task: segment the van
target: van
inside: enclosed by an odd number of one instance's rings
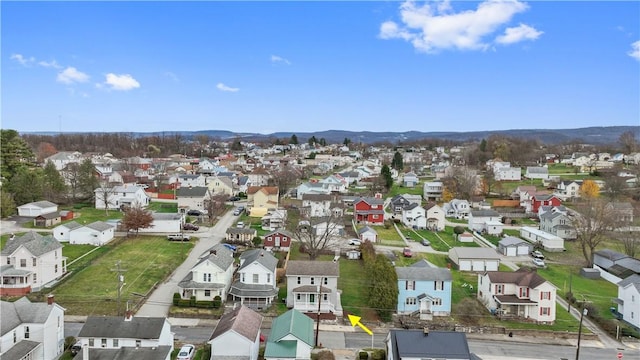
[[[244,228],[244,222],[240,221],[236,223],[236,227],[240,228]]]

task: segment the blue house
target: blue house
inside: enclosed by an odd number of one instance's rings
[[[397,313],[404,315],[420,315],[420,319],[430,319],[434,316],[449,316],[451,311],[451,299],[452,279],[451,270],[444,268],[439,268],[424,260],[422,260],[408,267],[396,267],[399,293],[398,298]]]

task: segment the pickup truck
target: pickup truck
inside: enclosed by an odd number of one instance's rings
[[[189,241],[190,239],[190,235],[185,234],[181,234],[177,233],[179,234],[173,234],[167,235],[167,239],[171,241]]]

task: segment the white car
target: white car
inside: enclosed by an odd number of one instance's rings
[[[532,251],[531,254],[532,257],[535,258],[539,259],[544,260],[545,256],[538,250],[534,250],[536,251]]]
[[[350,239],[348,242],[349,246],[350,245],[360,246],[361,245],[361,241],[358,239]]]
[[[537,266],[538,267],[545,267],[545,263],[544,260],[537,258],[533,258],[532,260],[533,264]]]
[[[192,360],[195,353],[195,346],[191,344],[184,344],[180,349],[176,358],[176,360]]]

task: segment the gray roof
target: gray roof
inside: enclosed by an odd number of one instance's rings
[[[444,268],[433,268],[425,266],[411,266],[409,267],[397,267],[395,268],[397,275],[398,280],[407,280],[430,281],[451,281],[452,279],[451,270]]]
[[[293,261],[288,261],[286,271],[286,276],[293,276],[300,275],[305,276],[310,275],[339,276],[339,266],[337,262],[329,261],[323,261],[291,260]]]
[[[132,185],[123,185],[119,186],[115,186],[110,190],[114,193],[135,193],[141,190],[144,192],[144,191],[145,190],[138,186]],[[98,189],[95,189],[102,191],[99,187]]]
[[[364,226],[363,228],[359,229],[357,233],[359,234],[359,235],[370,231],[374,233],[375,234],[377,234],[377,231],[374,229],[368,226]]]
[[[63,247],[52,235],[43,236],[33,231],[31,231],[19,237],[16,237],[12,240],[8,240],[1,252],[4,257],[10,255],[17,250],[20,246],[24,246],[32,255],[39,256]]]
[[[58,205],[49,201],[36,201],[38,202],[33,202],[25,204],[18,206],[18,208],[23,207],[33,207],[44,208],[57,206]]]
[[[292,239],[295,238],[295,235],[288,231],[284,229],[279,229],[270,232],[264,235],[263,238],[277,234],[281,234],[286,236]]]
[[[529,243],[526,241],[517,237],[511,236],[507,236],[499,241],[499,244],[503,246],[512,246],[519,245],[523,243],[528,245]]]
[[[194,281],[193,278],[193,272],[189,272],[178,284],[178,287],[182,289],[221,289],[226,287],[226,284],[222,283],[217,283],[211,282],[213,283],[206,282],[206,283]]]
[[[14,265],[4,264],[6,265],[0,265],[0,271],[3,276],[21,276],[30,274],[32,271],[24,269],[15,268]]]
[[[3,320],[0,322],[1,336],[12,330],[21,323],[44,323],[50,315],[53,306],[46,303],[31,303],[28,298],[23,297],[14,302],[10,302],[0,301],[0,318]]]
[[[489,209],[490,210],[471,210],[471,212],[470,212],[473,217],[493,217],[500,216],[500,215],[497,211]]]
[[[154,220],[179,220],[181,219],[183,215],[179,213],[166,213],[152,212],[152,216]]]
[[[171,346],[157,346],[155,347],[124,347],[117,349],[90,348],[88,354],[90,360],[150,360],[165,359],[171,353]],[[74,360],[83,360],[83,354],[81,350],[74,358]]]
[[[384,203],[384,199],[372,197],[362,197],[355,199],[354,203],[356,202],[363,201],[370,205],[383,205]]]
[[[503,283],[515,284],[519,286],[525,286],[532,289],[537,287],[547,281],[534,271],[529,271],[525,269],[519,269],[518,271],[512,272],[494,271],[486,272],[492,284]]]
[[[490,248],[468,247],[454,247],[449,250],[449,253],[453,252],[457,253],[459,259],[500,259],[499,254],[494,250]]]
[[[412,358],[427,358],[450,359],[474,359],[470,352],[465,333],[461,332],[445,331],[430,331],[426,336],[422,330],[390,330],[389,334],[391,346],[389,350],[393,352],[393,359]]]
[[[628,255],[609,249],[603,249],[595,252],[594,255],[597,255],[615,262],[615,261],[628,257]]]
[[[215,245],[209,249],[201,256],[200,260],[194,267],[206,261],[210,261],[224,271],[230,267],[233,264],[234,260],[232,251],[220,243]]]
[[[177,190],[177,197],[203,197],[208,193],[209,189],[208,187],[181,187],[181,188]]]
[[[636,288],[639,293],[640,291],[640,276],[639,274],[636,274],[629,276],[626,278],[617,283],[618,286],[623,288],[630,284],[631,284]]]
[[[262,265],[271,272],[275,273],[278,261],[278,259],[269,252],[265,250],[261,249],[252,249],[244,252],[240,257],[242,264],[238,269],[238,272],[253,263],[256,262]]]
[[[105,222],[101,221],[97,221],[85,226],[87,227],[94,230],[101,231],[109,230],[109,229],[113,228],[113,226]]]
[[[41,344],[38,342],[26,340],[22,340],[14,345],[7,351],[2,354],[2,360],[19,360],[24,359],[27,354],[28,354]]]
[[[237,281],[232,284],[229,293],[233,295],[240,297],[263,298],[271,298],[275,297],[278,293],[278,288],[274,288],[272,285],[264,284],[248,284]]]
[[[252,342],[256,340],[260,331],[260,327],[262,323],[263,317],[259,314],[245,306],[241,306],[222,316],[211,336],[210,339],[214,339],[228,331],[233,331]]]
[[[246,234],[253,235],[257,234],[257,231],[255,229],[251,228],[247,228],[229,227],[231,228],[227,228],[226,233],[229,234]]]
[[[76,229],[81,227],[84,226],[75,221],[71,221],[58,226],[62,226],[65,227],[70,230]]]
[[[159,339],[166,321],[165,317],[133,317],[128,322],[124,317],[116,316],[108,316],[94,317],[90,316],[87,319],[77,337],[84,338],[109,338],[132,339]]]

